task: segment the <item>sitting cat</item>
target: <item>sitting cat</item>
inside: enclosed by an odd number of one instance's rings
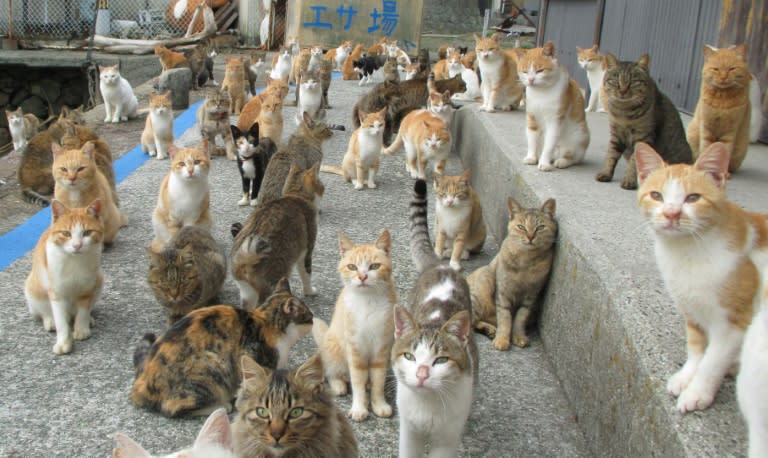
[[[284,123],[283,112],[283,98],[277,93],[268,93],[262,100],[262,104],[256,121],[259,125],[260,133],[260,137],[268,138],[276,144],[280,144],[282,139],[282,135]]]
[[[244,55],[237,58],[225,58],[226,65],[224,78],[221,87],[221,91],[227,93],[229,97],[229,115],[237,115],[241,112],[242,108],[245,103],[245,97],[246,89],[245,84],[246,80],[246,76],[244,64]]]
[[[236,402],[237,415],[232,425],[235,448],[239,456],[272,458],[281,457],[334,457],[355,458],[359,456],[357,442],[353,431],[345,416],[336,406],[324,385],[322,363],[318,356],[311,357],[298,368],[290,370],[280,369],[273,371],[258,364],[247,356],[243,356],[241,364],[243,378]]]
[[[539,208],[522,208],[511,196],[507,203],[509,215],[507,234],[496,255],[488,265],[479,268],[466,277],[472,293],[473,324],[475,329],[493,339],[493,346],[498,350],[507,350],[511,343],[519,347],[525,347],[530,343],[525,328],[537,318],[537,303],[540,293],[546,284],[552,265],[558,228],[555,216],[555,199],[549,199]]]
[[[149,108],[149,112],[146,119],[145,126],[141,136],[141,144],[143,151],[158,159],[164,159],[168,157],[167,149],[173,143],[173,113],[171,99],[171,91],[167,91],[161,95],[154,92],[150,93]]]
[[[478,253],[482,250],[486,236],[486,227],[483,219],[481,203],[475,191],[470,184],[470,170],[466,170],[461,176],[448,176],[434,175],[436,229],[435,252],[438,258],[450,257],[450,266],[457,270],[461,269],[460,260],[469,258],[469,255]]]
[[[94,140],[82,141],[85,137],[82,133],[83,128],[68,120],[59,121],[59,126],[63,128],[63,134],[60,139],[60,143],[64,150],[80,149],[87,143],[93,143],[94,157],[97,166],[107,180],[112,191],[112,199],[119,208],[120,202],[116,187],[112,153],[109,144],[100,138]]]
[[[319,68],[319,66],[323,59],[323,51],[322,46],[318,45],[310,47],[310,58],[307,66],[306,71],[311,73],[316,72]]]
[[[261,93],[251,98],[244,106],[237,120],[236,126],[242,131],[246,131],[250,129],[253,124],[257,122],[264,101],[267,96],[271,94],[278,95],[280,99],[284,99],[289,91],[289,86],[287,81],[287,77],[282,79],[273,79],[267,76],[267,86]]]
[[[138,101],[130,84],[126,79],[121,76],[118,65],[112,66],[99,66],[100,89],[104,104],[106,114],[104,122],[116,123],[122,121],[126,121],[130,118],[135,117],[138,109]]]
[[[100,218],[101,202],[97,200],[91,202],[84,208],[70,208],[55,199],[51,204],[53,223],[40,237],[32,255],[32,268],[26,280],[24,290],[28,309],[34,318],[42,320],[45,331],[56,331],[56,343],[53,347],[54,354],[66,354],[72,351],[73,340],[83,340],[90,337],[92,321],[91,311],[99,296],[103,281],[103,274],[101,269],[102,241],[104,228]]]
[[[352,52],[353,44],[352,40],[346,40],[341,43],[338,47],[328,50],[325,54],[324,58],[331,61],[334,68],[341,69],[342,66],[347,56]]]
[[[425,110],[416,110],[405,116],[395,139],[390,146],[383,150],[381,154],[392,155],[404,147],[406,154],[406,168],[412,178],[425,178],[426,168],[428,160],[435,160],[434,172],[440,174],[444,172],[446,161],[451,149],[452,136],[449,127],[443,119]]]
[[[303,72],[307,70],[311,56],[311,48],[304,48],[300,49],[299,53],[293,57],[292,62],[291,70],[289,79],[289,83],[293,84],[297,84],[299,79],[299,75]]]
[[[583,48],[577,47],[577,59],[580,66],[586,71],[588,79],[590,92],[588,103],[585,111],[592,112],[596,111],[601,112],[605,111],[600,95],[602,91],[602,84],[605,71],[604,56],[599,53],[599,49],[597,43],[590,48]]]
[[[367,389],[370,385],[371,408],[378,417],[390,417],[393,410],[385,398],[385,384],[393,338],[392,309],[398,301],[394,282],[392,277],[391,238],[388,230],[384,229],[373,243],[361,245],[355,244],[343,233],[339,235],[340,259],[338,266],[343,286],[335,305],[330,326],[318,318],[314,319],[313,334],[320,353],[325,374],[334,395],[341,396],[347,393],[347,382],[352,386],[352,406],[347,415],[353,420],[362,421],[369,416]]]
[[[251,51],[250,56],[244,59],[244,65],[247,81],[248,79],[248,93],[252,96],[256,95],[256,83],[260,72],[261,72],[265,65],[266,52],[260,51]]]
[[[139,407],[157,411],[168,417],[193,416],[205,416],[220,408],[230,411],[241,381],[240,357],[245,354],[259,364],[271,368],[282,368],[287,365],[289,348],[302,336],[310,331],[313,315],[307,305],[291,294],[287,278],[283,278],[261,305],[250,311],[227,305],[211,306],[192,311],[174,324],[159,338],[147,333],[135,351],[133,359],[136,375],[130,394],[131,401]]]
[[[741,351],[739,372],[736,382],[736,391],[739,408],[747,423],[749,437],[748,456],[752,458],[768,456],[768,426],[764,420],[768,405],[768,399],[763,385],[768,375],[768,312],[765,295],[751,322],[747,329]]]
[[[383,77],[383,82],[388,82],[399,83],[401,78],[400,77],[399,67],[395,58],[388,57],[382,66],[381,70]]]
[[[226,276],[226,259],[223,251],[207,230],[194,226],[183,226],[158,253],[148,250],[150,260],[147,278],[148,283],[156,299],[168,312],[168,323],[170,324],[182,318],[191,311],[208,305],[217,295],[221,289]]]
[[[345,181],[353,183],[355,189],[362,190],[366,184],[369,188],[376,188],[375,175],[379,171],[380,156],[383,149],[383,135],[385,123],[385,117],[386,107],[377,112],[369,114],[361,111],[361,126],[352,133],[347,150],[343,158],[341,167],[321,165],[321,171],[335,173],[344,177]]]
[[[394,309],[395,338],[391,353],[391,363],[397,383],[397,404],[400,421],[399,428],[399,457],[422,457],[428,445],[430,449],[430,456],[456,456],[471,407],[478,380],[478,351],[471,328],[471,307],[470,290],[466,280],[454,269],[441,265],[432,250],[427,222],[426,182],[417,179],[414,189],[414,198],[411,203],[411,224],[410,247],[412,259],[419,274],[416,284],[412,289],[408,306],[396,305]]]
[[[272,65],[269,77],[273,79],[287,79],[290,77],[292,60],[291,56],[291,52],[289,48],[283,47],[280,51],[273,56]]]
[[[326,109],[331,108],[328,101],[328,94],[330,85],[332,78],[333,67],[330,61],[323,61],[318,65],[317,75],[322,91],[322,108]]]
[[[525,89],[517,77],[518,66],[510,50],[502,50],[499,43],[499,38],[496,34],[491,37],[482,38],[475,33],[477,62],[480,74],[483,104],[480,108],[481,111],[493,112],[497,109],[508,111],[518,107],[525,94]]]
[[[237,162],[242,182],[243,195],[238,205],[242,206],[247,205],[256,206],[257,200],[268,163],[277,150],[276,144],[267,137],[259,138],[259,124],[255,123],[248,132],[243,132],[235,126],[231,126],[233,137],[235,141],[238,155]]]
[[[210,158],[216,155],[216,138],[220,136],[225,146],[226,155],[229,160],[236,160],[235,150],[230,128],[230,119],[229,110],[230,104],[228,92],[214,88],[208,88],[206,92],[205,102],[201,105],[196,114],[197,123],[200,127],[202,136],[208,143],[207,153]]]
[[[14,150],[20,153],[26,147],[28,140],[38,133],[40,126],[40,121],[33,113],[23,113],[22,108],[18,107],[15,111],[5,110],[8,128],[12,139]]]
[[[325,118],[325,110],[323,110],[323,89],[319,81],[318,72],[314,71],[312,72],[306,71],[300,73],[296,95],[297,107],[295,119],[297,125],[300,125],[302,121],[302,113],[306,113],[316,120],[320,120]]]
[[[163,248],[182,227],[188,225],[197,226],[210,231],[211,223],[209,204],[210,200],[208,177],[210,166],[210,160],[206,154],[197,148],[179,148],[173,145],[169,149],[171,167],[161,183],[157,204],[152,216],[152,223],[154,231],[154,238],[149,248],[159,254]]]
[[[232,275],[240,291],[241,305],[248,309],[252,309],[269,294],[280,278],[288,276],[294,268],[301,278],[305,297],[317,295],[316,289],[311,285],[312,258],[317,232],[317,209],[314,203],[315,198],[318,193],[322,194],[322,185],[317,176],[319,165],[317,164],[304,172],[293,164],[286,180],[282,197],[268,202],[262,202],[251,214],[248,220],[235,236],[230,254]]]
[[[358,75],[354,69],[354,61],[358,59],[362,56],[365,51],[365,47],[361,44],[357,44],[351,53],[347,57],[344,62],[341,68],[342,80],[353,80],[358,79]]]

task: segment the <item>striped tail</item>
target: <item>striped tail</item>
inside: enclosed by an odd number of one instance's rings
[[[39,205],[44,207],[50,205],[51,197],[40,194],[30,189],[23,189],[22,194],[25,200],[31,203]]]
[[[413,262],[418,272],[421,273],[430,268],[439,264],[440,261],[434,253],[430,240],[427,216],[427,185],[424,180],[419,179],[415,181],[414,190],[414,195],[410,205],[410,218],[411,222],[410,239],[410,249]]]

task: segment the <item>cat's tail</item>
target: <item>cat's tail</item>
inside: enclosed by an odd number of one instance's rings
[[[399,130],[394,141],[386,148],[382,149],[381,154],[386,155],[393,155],[397,153],[404,145],[404,140],[401,131]]]
[[[237,237],[237,236],[243,228],[243,224],[239,222],[234,222],[230,227],[230,231],[232,235],[233,238]]]
[[[38,193],[30,189],[22,189],[22,194],[25,200],[31,203],[39,205],[44,207],[50,205],[51,200],[50,196],[46,196]]]
[[[751,112],[749,136],[749,141],[752,143],[757,142],[762,125],[762,114],[761,93],[759,83],[755,75],[752,75],[749,91],[749,96],[751,107]]]
[[[320,168],[321,173],[322,172],[331,173],[343,176],[344,172],[342,168],[338,166],[335,166],[322,164]]]
[[[312,332],[315,342],[318,347],[321,347],[328,329],[328,325],[321,319],[314,317],[313,320]]]
[[[413,263],[419,273],[439,264],[440,261],[434,253],[430,239],[429,232],[427,214],[427,184],[422,178],[415,181],[413,198],[410,204],[410,219],[411,223],[410,232],[410,249]]]
[[[156,340],[156,336],[152,333],[148,333],[143,336],[141,341],[134,351],[133,360],[134,369],[138,370],[142,368],[152,346]]]

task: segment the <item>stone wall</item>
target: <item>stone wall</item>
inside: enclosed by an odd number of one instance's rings
[[[424,0],[423,7],[421,34],[443,34],[456,35],[475,32],[482,33],[483,17],[480,12],[479,4],[478,0]]]

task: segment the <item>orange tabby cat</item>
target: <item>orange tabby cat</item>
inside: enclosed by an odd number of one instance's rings
[[[85,207],[91,202],[97,199],[101,202],[99,215],[104,227],[103,240],[105,244],[111,244],[114,240],[119,229],[128,223],[127,217],[118,209],[113,198],[112,189],[108,180],[98,167],[95,158],[95,144],[89,141],[80,149],[67,150],[55,143],[52,144],[53,160],[52,170],[55,181],[54,198],[69,208],[78,208]]]
[[[84,340],[91,336],[91,311],[99,295],[104,280],[101,268],[102,240],[104,229],[100,219],[101,204],[99,200],[92,201],[86,208],[68,208],[56,199],[51,204],[53,219],[52,225],[42,234],[34,250],[31,271],[25,282],[25,295],[29,311],[34,318],[42,320],[45,331],[56,331],[56,343],[53,347],[54,354],[66,354],[72,351],[73,340]],[[74,330],[70,328],[72,321]]]
[[[361,126],[353,132],[349,142],[347,151],[343,158],[341,167],[329,166],[321,166],[321,171],[336,173],[343,176],[347,182],[352,182],[355,189],[359,190],[363,189],[365,183],[370,188],[377,188],[374,179],[379,169],[380,155],[383,148],[383,136],[387,107],[371,114],[360,111]],[[365,179],[367,174],[367,182]]]
[[[354,80],[358,79],[358,73],[355,72],[353,62],[359,59],[364,51],[364,46],[361,44],[357,44],[351,53],[347,57],[343,64],[341,69],[342,75],[342,80]]]
[[[731,157],[728,170],[731,174],[738,170],[746,156],[749,139],[751,108],[749,93],[751,77],[748,65],[747,44],[734,47],[718,49],[707,45],[704,46],[704,61],[700,94],[693,118],[687,129],[687,139],[695,159],[714,142],[721,142],[731,149]]]
[[[283,100],[278,93],[267,94],[263,100],[261,109],[257,121],[259,127],[260,137],[268,137],[278,145],[280,144],[283,128],[283,116],[282,112],[283,104]]]
[[[298,55],[293,58],[292,62],[291,71],[289,79],[289,83],[295,84],[299,81],[299,77],[301,73],[307,70],[311,56],[311,48],[304,48],[300,50]]]
[[[638,191],[638,203],[652,232],[656,261],[666,288],[685,320],[687,340],[687,362],[668,380],[667,391],[677,398],[677,410],[682,413],[705,409],[711,404],[725,376],[731,368],[737,365],[744,334],[760,302],[761,272],[768,263],[768,215],[749,212],[726,199],[725,186],[730,161],[728,145],[716,142],[700,154],[695,164],[666,165],[661,156],[647,144],[638,142],[634,152],[640,185]]]
[[[477,61],[481,76],[481,89],[483,96],[483,104],[479,110],[492,112],[497,109],[504,110],[510,110],[518,107],[524,95],[524,88],[517,76],[517,65],[512,54],[504,51],[500,48],[498,36],[482,38],[475,33]]]
[[[222,83],[221,90],[225,91],[229,94],[230,102],[230,114],[237,115],[240,113],[245,102],[246,83],[246,78],[244,64],[244,55],[237,58],[225,58],[226,65],[224,78]]]
[[[391,145],[381,153],[391,156],[404,146],[406,153],[406,167],[412,178],[425,178],[427,160],[432,159],[437,161],[434,168],[435,173],[443,174],[447,157],[451,150],[451,133],[447,123],[440,117],[426,110],[414,110],[403,118],[397,136]]]
[[[324,59],[332,61],[334,68],[341,69],[342,66],[347,56],[352,52],[353,48],[353,40],[345,40],[337,48],[333,48],[327,51],[324,56]]]
[[[251,98],[243,107],[237,122],[237,127],[242,131],[248,131],[256,123],[261,111],[264,100],[268,94],[278,94],[282,100],[289,91],[289,87],[287,77],[282,79],[274,79],[268,76],[266,79],[267,84],[265,89],[259,94]]]
[[[183,53],[173,51],[162,45],[157,45],[154,49],[155,54],[158,56],[162,66],[162,71],[165,71],[176,68],[189,68],[189,63]]]
[[[149,112],[146,119],[145,126],[141,136],[141,145],[144,152],[159,159],[166,159],[168,147],[173,141],[173,113],[171,99],[171,91],[169,90],[162,94],[151,92],[149,103]]]
[[[460,260],[469,258],[470,254],[479,253],[482,249],[486,236],[486,228],[482,213],[482,208],[477,194],[470,184],[471,170],[467,170],[460,176],[448,176],[434,175],[434,186],[436,197],[435,211],[436,219],[436,226],[435,252],[438,258],[450,257],[450,266],[456,270],[461,270]],[[453,246],[446,247],[447,243]]]

